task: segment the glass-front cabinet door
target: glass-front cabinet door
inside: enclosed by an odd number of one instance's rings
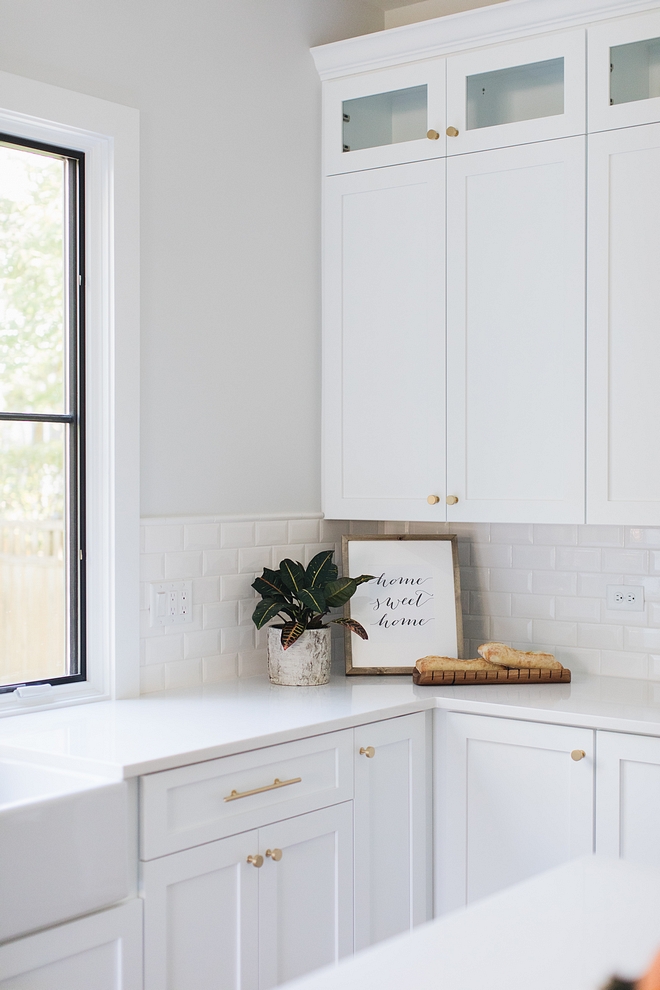
[[[660,12],[655,12],[620,18],[591,27],[588,32],[589,72],[588,131],[599,131],[660,121]]]
[[[440,58],[413,65],[404,65],[329,81],[324,89],[324,157],[326,174],[336,174],[441,157],[445,156],[445,60]]]
[[[585,133],[585,32],[580,29],[452,56],[447,61],[447,154],[452,155],[520,144]]]

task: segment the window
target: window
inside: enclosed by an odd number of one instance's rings
[[[85,678],[83,539],[84,529],[84,475],[83,388],[84,240],[83,236],[84,154],[60,148],[25,142],[0,133],[0,692],[30,683],[62,683]]]
[[[3,640],[8,624],[0,612],[0,715],[139,694],[139,115],[136,110],[0,71],[0,312],[0,602],[12,590],[12,613],[23,641],[8,651]],[[23,571],[8,584],[1,570],[8,558]]]

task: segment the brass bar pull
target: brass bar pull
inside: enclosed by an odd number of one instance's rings
[[[278,862],[282,859],[282,850],[278,848],[267,849],[264,856],[271,858],[273,861]]]
[[[260,853],[256,855],[251,855],[247,857],[247,862],[253,865],[254,867],[259,868],[263,865],[264,860]]]
[[[302,778],[299,777],[288,780],[282,781],[275,777],[273,784],[250,790],[243,792],[238,792],[233,789],[229,796],[224,797],[225,802],[233,801],[242,798],[265,792],[301,782]]]
[[[363,755],[369,758],[373,758],[375,755],[375,748],[371,746],[365,747],[367,748],[361,747],[358,754]]]

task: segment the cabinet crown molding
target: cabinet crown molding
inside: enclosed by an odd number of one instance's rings
[[[311,48],[317,71],[323,80],[484,46],[527,36],[655,9],[659,6],[658,0],[506,0],[506,2],[406,25]]]

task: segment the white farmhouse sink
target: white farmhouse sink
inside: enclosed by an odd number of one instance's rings
[[[110,782],[98,777],[0,759],[0,942],[122,900],[129,892],[127,783]]]

